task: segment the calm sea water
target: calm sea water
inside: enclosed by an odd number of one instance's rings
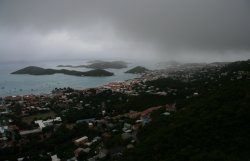
[[[82,89],[92,87],[96,87],[112,82],[117,81],[121,81],[131,79],[137,77],[137,75],[129,74],[125,74],[124,72],[136,65],[130,63],[127,69],[108,69],[108,71],[112,72],[116,75],[108,77],[84,77],[70,76],[62,74],[48,75],[37,76],[27,75],[14,75],[10,73],[20,69],[31,65],[46,68],[50,68],[57,69],[56,66],[61,64],[65,65],[69,64],[70,65],[79,65],[87,63],[88,60],[83,60],[79,61],[66,61],[68,62],[59,61],[24,63],[0,63],[0,97],[12,95],[36,94],[49,93],[55,88],[71,87],[77,89]],[[84,71],[91,70],[84,68],[63,68],[66,69]]]

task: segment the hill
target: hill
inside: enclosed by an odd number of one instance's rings
[[[250,59],[246,61],[239,61],[231,63],[227,65],[223,68],[223,71],[228,72],[243,71],[249,71],[250,69]]]
[[[118,69],[127,68],[127,63],[122,61],[113,61],[109,62],[103,61],[96,61],[91,64],[90,65],[86,65],[87,68],[100,69]]]
[[[127,63],[122,61],[112,61],[110,62],[106,61],[101,61],[96,60],[94,61],[87,62],[91,64],[86,65],[80,65],[76,66],[68,65],[59,65],[56,67],[65,67],[80,68],[82,67],[96,69],[118,69],[127,68]]]
[[[70,70],[63,69],[59,70],[53,69],[46,69],[34,66],[30,66],[19,70],[12,73],[10,74],[21,74],[38,75],[44,75],[61,74],[77,76],[110,76],[115,75],[112,73],[104,70],[98,69],[85,72]]]
[[[94,69],[96,70],[92,70],[85,72],[84,73],[85,76],[110,76],[114,75],[114,74],[105,70],[101,69]]]
[[[226,161],[230,160],[239,161],[247,161],[249,158],[250,142],[249,138],[250,128],[249,122],[250,108],[250,65],[249,61],[243,61],[228,64],[220,69],[210,71],[202,76],[202,71],[196,73],[195,78],[188,82],[185,82],[177,86],[175,85],[174,80],[164,79],[148,82],[153,86],[163,89],[169,86],[175,89],[186,91],[191,90],[199,91],[199,95],[188,99],[184,97],[180,97],[175,100],[177,104],[177,111],[169,116],[164,116],[160,110],[152,114],[152,122],[147,125],[139,131],[138,136],[139,144],[134,150],[128,150],[123,159],[125,161],[141,160],[148,161],[157,161],[161,160],[168,161],[178,161],[182,160],[197,161]],[[225,76],[225,72],[230,73],[231,70],[233,72]],[[183,86],[186,88],[178,88]]]
[[[71,65],[59,65],[56,67],[74,67]]]
[[[141,66],[136,66],[138,67],[135,67],[125,72],[125,73],[129,73],[136,74],[143,73],[147,71],[150,71],[146,68]]]

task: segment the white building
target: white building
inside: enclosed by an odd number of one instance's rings
[[[46,127],[47,126],[52,126],[54,122],[61,122],[62,121],[61,117],[57,117],[54,119],[50,119],[45,121],[41,120],[34,121],[36,122],[34,123],[38,124],[40,129],[42,129]]]

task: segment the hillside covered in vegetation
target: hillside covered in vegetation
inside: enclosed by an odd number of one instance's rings
[[[91,61],[87,62],[90,64],[84,65],[79,65],[75,66],[71,65],[59,65],[56,67],[63,67],[80,68],[84,68],[82,67],[86,68],[99,69],[118,69],[127,68],[127,63],[123,61],[107,61],[93,60],[95,61]]]
[[[230,64],[219,70],[210,73],[210,75],[204,75],[200,73],[196,75],[196,79],[184,84],[187,88],[199,91],[199,95],[183,99],[177,100],[177,112],[168,117],[164,116],[160,110],[152,114],[152,122],[147,125],[139,132],[138,136],[139,142],[137,147],[127,152],[123,160],[130,161],[138,160],[149,161],[179,161],[183,160],[194,161],[233,161],[246,161],[249,159],[250,141],[249,139],[250,127],[249,123],[250,119],[250,79],[249,75],[250,71],[250,61],[243,61]],[[167,85],[175,84],[167,78],[150,82],[150,84],[164,89]],[[180,83],[176,83],[176,87],[184,85]]]
[[[129,73],[136,74],[143,73],[147,71],[150,71],[146,68],[141,66],[137,66],[133,68],[125,72],[125,73]]]
[[[70,70],[63,69],[59,70],[53,69],[46,69],[34,66],[30,66],[19,70],[12,73],[10,74],[21,74],[38,75],[44,75],[61,74],[77,76],[110,76],[115,75],[112,73],[101,69],[97,69],[85,72]]]

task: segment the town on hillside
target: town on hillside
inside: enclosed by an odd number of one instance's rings
[[[0,160],[16,160],[20,161],[33,160],[49,160],[56,161],[65,160],[69,161],[82,160],[92,161],[105,160],[119,160],[123,155],[137,147],[140,141],[138,135],[142,129],[148,125],[153,120],[155,115],[162,117],[162,121],[167,121],[177,113],[181,109],[183,101],[200,97],[206,93],[222,86],[224,81],[231,81],[250,80],[250,72],[247,70],[240,69],[231,70],[230,66],[217,64],[206,66],[188,65],[188,67],[178,66],[162,70],[157,70],[147,71],[143,73],[137,78],[120,82],[113,82],[99,87],[81,90],[69,88],[56,88],[49,94],[14,96],[8,96],[0,99]]]

